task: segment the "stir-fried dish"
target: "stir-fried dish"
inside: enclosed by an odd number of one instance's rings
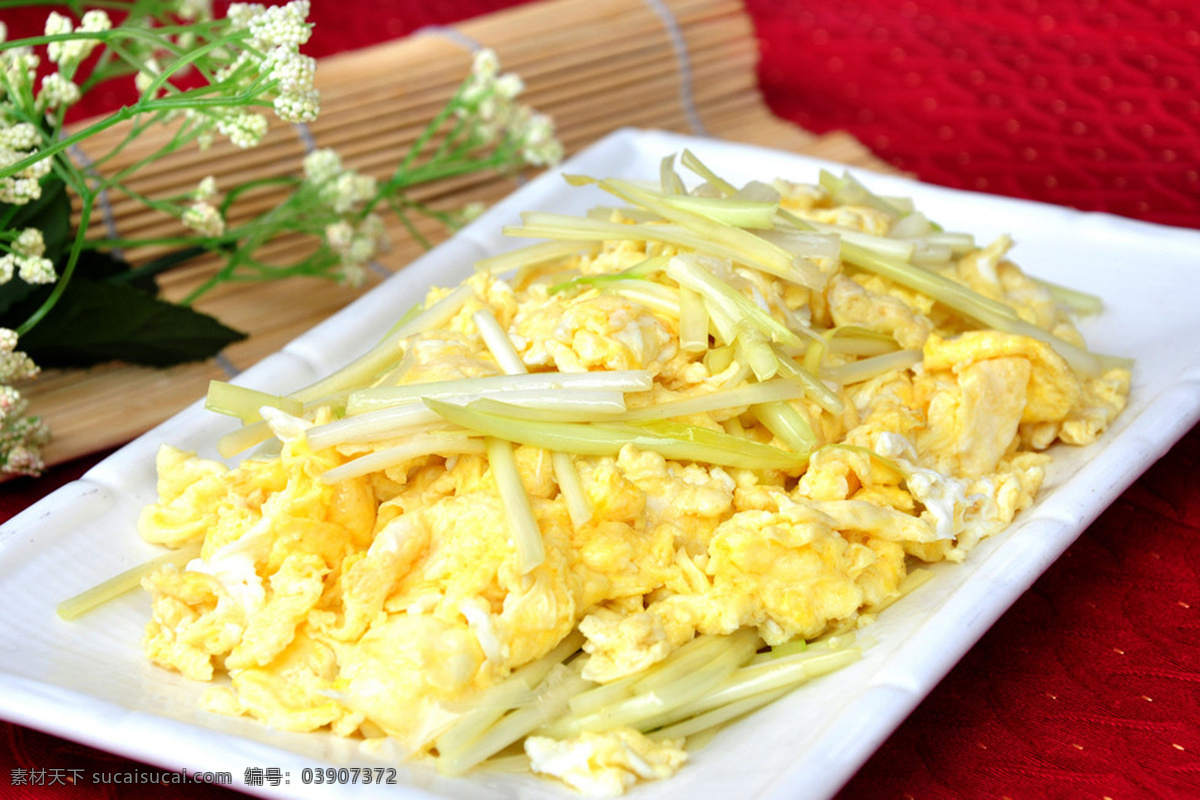
[[[858,656],[855,632],[909,588],[922,563],[959,561],[1036,499],[1055,442],[1082,446],[1095,440],[1127,402],[1130,364],[1088,351],[1071,319],[1096,310],[1094,298],[1030,277],[1008,258],[1007,237],[979,247],[970,235],[945,231],[905,199],[874,194],[850,175],[732,185],[685,152],[686,182],[670,157],[654,181],[569,179],[607,191],[615,202],[579,217],[531,211],[509,234],[547,240],[483,260],[458,287],[435,288],[367,354],[316,384],[280,395],[215,382],[208,406],[243,420],[219,443],[222,456],[242,459],[236,468],[164,445],[158,457],[159,499],[140,518],[141,536],[188,554],[143,579],[154,606],[143,646],[154,663],[213,685],[205,707],[292,731],[331,731],[376,748],[385,741],[451,775],[477,768],[529,768],[593,795],[617,795],[639,780],[666,778],[684,766],[689,741]]]

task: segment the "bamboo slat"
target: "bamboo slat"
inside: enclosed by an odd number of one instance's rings
[[[750,20],[735,0],[666,0],[657,8],[644,0],[544,0],[460,23],[450,35],[433,31],[323,60],[317,70],[323,113],[306,131],[317,146],[337,148],[347,166],[383,178],[467,73],[473,56],[463,41],[495,49],[505,70],[519,73],[527,86],[521,100],[552,116],[568,155],[621,126],[648,127],[707,135],[825,157],[863,168],[887,169],[858,142],[846,134],[813,135],[773,116],[757,91],[755,35]],[[158,370],[118,364],[74,371],[49,370],[22,388],[55,433],[44,454],[51,465],[132,439],[203,395],[208,381],[248,367],[348,303],[360,291],[306,278],[269,283],[225,285],[205,296],[197,306],[251,336],[227,349],[219,360]],[[131,190],[154,198],[187,194],[206,176],[246,178],[299,173],[307,141],[295,127],[275,122],[261,146],[246,151],[218,142],[205,151],[187,147],[138,171]],[[477,199],[492,203],[516,187],[516,178],[475,175],[421,188],[420,199],[448,209]],[[140,204],[134,197],[108,197],[116,236],[169,237],[182,232],[177,222]],[[202,258],[161,278],[164,295],[177,300],[206,279],[217,266],[216,258]],[[172,137],[170,129],[152,128],[101,166],[106,173],[127,168]],[[393,247],[379,259],[385,270],[401,270],[422,248],[397,221],[388,228]],[[272,244],[265,253],[276,264],[299,258],[313,242],[297,235]],[[85,142],[85,155],[94,159],[120,143],[127,132],[118,126]],[[242,205],[246,213],[257,213],[276,204],[282,195],[264,191]],[[166,251],[164,247],[141,247],[126,254],[135,263]],[[419,220],[419,232],[435,243],[447,234],[435,225]],[[105,230],[98,210],[94,230]]]

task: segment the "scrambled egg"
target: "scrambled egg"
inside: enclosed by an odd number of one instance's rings
[[[653,742],[636,731],[619,728],[600,734],[586,733],[574,739],[565,741],[544,737],[529,737],[525,745],[537,772],[557,777],[581,793],[596,797],[618,797],[640,779],[647,780],[666,778],[674,774],[687,759],[681,741]]]
[[[917,354],[914,362],[833,387],[844,408],[836,415],[808,396],[788,403],[815,431],[816,443],[805,465],[756,469],[669,458],[631,443],[608,455],[569,455],[591,515],[574,522],[549,451],[517,444],[512,454],[545,550],[537,565],[523,564],[509,530],[493,464],[480,451],[421,455],[346,480],[326,481],[325,472],[404,441],[404,436],[313,449],[305,432],[337,416],[329,407],[287,429],[277,457],[250,457],[234,468],[165,445],[158,456],[159,498],[139,519],[143,538],[172,547],[202,541],[202,555],[182,569],[164,566],[143,581],[154,602],[144,649],[153,662],[199,681],[220,679],[205,701],[216,712],[251,716],[279,729],[397,740],[414,758],[437,753],[437,740],[462,717],[470,698],[546,655],[576,629],[585,637],[576,670],[583,680],[607,685],[648,669],[699,635],[754,629],[767,647],[852,626],[894,598],[914,562],[961,561],[979,541],[1004,529],[1037,495],[1053,442],[1091,443],[1124,407],[1130,372],[1121,366],[1082,376],[1049,344],[1029,336],[973,327],[929,298],[883,278],[845,267],[822,288],[802,288],[738,266],[729,281],[757,304],[825,331],[858,328]],[[490,308],[528,372],[649,371],[654,387],[626,396],[630,409],[705,394],[751,379],[737,351],[730,362],[680,345],[680,318],[597,282],[561,286],[562,274],[607,275],[675,249],[624,240],[503,280],[483,272],[470,279],[474,294],[440,329],[409,337],[391,381],[402,385],[504,374],[478,327],[476,311]],[[621,728],[562,740],[532,735],[524,744],[533,768],[590,794],[616,795],[638,780],[668,777],[686,761],[681,741],[653,742],[634,730]],[[1005,256],[1008,241],[949,260],[939,271],[1063,340],[1081,342],[1066,315]],[[801,217],[884,236],[892,221],[878,209],[837,204],[820,188],[782,185],[783,205]],[[786,450],[788,446],[747,405],[686,415],[686,424]],[[836,370],[861,358],[831,349],[821,369]]]

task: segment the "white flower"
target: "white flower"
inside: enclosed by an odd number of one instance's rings
[[[28,401],[23,397],[19,391],[12,387],[7,385],[2,385],[0,388],[0,421],[14,416],[18,416],[24,412],[28,405]]]
[[[50,430],[41,418],[26,415],[28,403],[13,386],[1,385],[0,390],[0,471],[15,474],[38,475],[45,467],[39,448],[50,440]],[[0,371],[9,366],[15,366],[18,374],[28,377],[34,376],[38,370],[23,353],[5,353],[0,356]]]
[[[498,95],[510,100],[516,98],[524,89],[524,83],[520,76],[514,73],[509,73],[499,77],[495,82],[495,90]]]
[[[18,273],[21,279],[32,285],[36,285],[53,283],[57,278],[53,263],[48,258],[34,256],[18,259]]]
[[[528,164],[535,166],[552,166],[558,164],[562,160],[564,153],[561,143],[556,140],[551,140],[537,146],[524,148],[522,154]]]
[[[323,184],[341,173],[343,169],[341,159],[338,153],[334,149],[324,148],[315,150],[306,156],[303,161],[303,166],[306,177],[311,182],[318,185]]]
[[[44,239],[42,231],[36,228],[25,228],[12,244],[13,252],[19,255],[38,257],[44,255],[45,249]]]
[[[263,115],[250,112],[240,112],[219,122],[217,127],[219,132],[228,137],[235,146],[242,148],[248,148],[256,146],[266,134],[268,127],[268,121]]]
[[[535,146],[543,144],[554,138],[554,128],[552,120],[545,114],[535,113],[529,116],[522,133],[522,139],[527,144]]]
[[[41,190],[39,181],[30,179],[9,177],[0,180],[0,202],[8,203],[14,205],[23,205],[41,197]]]
[[[473,60],[471,72],[464,84],[461,97],[462,101],[468,105],[473,106],[492,92],[499,69],[499,61],[494,51],[488,48],[484,48],[477,52]]]
[[[378,251],[377,242],[369,236],[363,235],[356,235],[351,241],[346,253],[347,260],[360,264],[364,264],[370,261]]]
[[[230,21],[235,29],[243,29],[248,28],[251,21],[265,12],[266,6],[259,3],[231,3],[226,14],[226,18]]]
[[[22,351],[16,351],[16,347],[18,339],[17,333],[10,329],[0,327],[0,383],[9,383],[34,377],[38,374],[39,370],[32,360]]]
[[[358,232],[360,235],[370,237],[376,244],[376,248],[377,252],[386,251],[390,246],[388,241],[385,224],[382,218],[377,214],[371,213],[366,216],[359,225]]]
[[[281,45],[297,47],[307,42],[311,34],[311,25],[306,22],[309,6],[308,0],[294,0],[286,5],[269,7],[249,19],[248,26],[256,43],[264,47]]]
[[[342,220],[326,226],[325,233],[326,240],[331,249],[339,253],[343,253],[347,251],[354,236],[355,232],[353,225],[347,220]]]
[[[192,194],[192,198],[199,201],[210,201],[217,196],[217,186],[215,177],[211,176],[204,177]]]
[[[520,109],[510,101],[500,95],[492,94],[484,99],[478,104],[477,113],[478,130],[485,142],[493,142],[501,137],[505,129],[517,123],[520,118]]]
[[[338,175],[336,179],[324,187],[321,193],[323,198],[328,202],[335,213],[343,214],[351,210],[360,204],[373,198],[378,187],[374,178],[349,170]]]
[[[215,134],[213,130],[214,122],[213,117],[199,113],[195,109],[186,108],[182,115],[196,132],[196,141],[198,148],[202,151],[207,150],[212,144],[215,138]]]
[[[6,148],[12,150],[31,150],[40,145],[42,137],[37,128],[30,123],[22,122],[0,128],[0,148]]]
[[[0,180],[0,202],[21,205],[41,197],[40,179],[48,173],[52,165],[50,158],[43,158]],[[35,154],[35,151],[12,150],[0,143],[0,168],[7,168]]]
[[[225,230],[225,222],[217,208],[206,202],[195,202],[183,213],[181,220],[185,226],[207,237],[214,237],[222,235]]]
[[[3,465],[3,470],[10,473],[36,476],[41,474],[45,467],[44,461],[37,447],[32,447],[25,444],[18,444],[13,446],[8,450]],[[38,418],[29,418],[36,420],[39,432],[35,435],[44,443],[48,436],[48,430]],[[47,433],[40,433],[43,429]]]
[[[339,282],[353,286],[360,286],[365,282],[366,274],[365,266],[380,252],[387,249],[388,245],[385,228],[382,218],[375,214],[368,214],[357,227],[345,220],[326,226],[326,240],[331,249],[339,255]]]
[[[345,169],[338,154],[333,149],[321,149],[309,154],[304,161],[304,168],[308,180],[319,188],[319,196],[338,215],[346,214],[360,204],[373,198],[377,191],[377,184],[374,178],[362,175],[353,170]]]
[[[215,80],[222,83],[229,81],[243,67],[248,64],[258,65],[262,60],[245,51],[240,51],[234,59],[234,60],[217,70],[214,76]],[[249,75],[243,76],[239,79],[239,84],[244,86],[251,79]]]
[[[73,25],[69,17],[53,11],[47,16],[44,28],[44,35],[51,36],[73,33]],[[66,58],[66,49],[76,42],[51,42],[47,44],[47,55],[53,63],[60,63]]]
[[[495,51],[490,48],[482,48],[474,56],[471,73],[473,77],[483,82],[490,82],[497,76],[500,64]]]
[[[52,170],[52,158],[44,158],[32,164],[23,171],[24,175],[38,181]]]
[[[52,11],[46,21],[44,33],[48,36],[73,33],[92,33],[106,31],[112,28],[111,20],[103,10],[91,10],[84,14],[78,29],[74,29],[69,18]],[[99,43],[98,39],[78,39],[65,41],[47,43],[47,54],[51,61],[71,70],[89,56]]]
[[[555,164],[561,160],[563,153],[562,146],[555,138],[554,126],[551,118],[544,114],[535,113],[530,115],[516,134],[521,147],[521,155],[526,162],[535,166],[543,166]]]
[[[111,20],[105,11],[97,9],[88,11],[82,16],[80,25],[78,30],[84,32],[98,32],[110,30],[112,26]]]
[[[530,112],[516,104],[515,100],[524,90],[524,83],[518,74],[511,73],[499,74],[499,63],[493,51],[481,50],[476,56],[470,76],[464,81],[455,113],[458,117],[473,124],[475,134],[483,144],[495,143],[514,129],[523,129]]]
[[[40,371],[27,354],[22,351],[0,353],[0,380],[7,382],[12,382],[29,379],[37,375]]]
[[[0,353],[8,354],[14,351],[18,341],[18,334],[14,330],[6,328],[0,327]]]
[[[44,76],[42,80],[42,86],[37,98],[38,106],[45,110],[53,110],[72,105],[80,99],[80,90],[78,86],[60,73],[56,72]]]
[[[3,81],[10,85],[13,90],[23,86],[32,86],[41,60],[33,51],[31,47],[14,47],[0,52],[0,73]]]
[[[273,103],[276,114],[283,121],[295,123],[308,123],[316,120],[320,110],[320,93],[314,89],[309,89],[304,91],[283,93],[276,97]]]
[[[141,69],[135,74],[135,86],[139,93],[144,94],[151,86],[161,72],[161,67],[156,58],[151,57],[144,62]]]
[[[183,20],[192,21],[198,20],[205,21],[213,19],[212,4],[212,0],[181,0],[175,13]]]
[[[487,207],[485,203],[477,201],[472,201],[464,205],[459,212],[459,217],[464,223],[472,221],[483,214]]]
[[[343,261],[341,267],[338,282],[344,285],[356,288],[360,287],[366,283],[366,273],[364,265],[360,263],[348,262]]]
[[[46,175],[51,170],[51,158],[42,158],[16,173],[13,177],[26,178],[37,180]],[[33,151],[28,152],[13,150],[0,146],[0,168],[8,167],[33,155]]]
[[[73,25],[70,18],[52,10],[47,17],[44,27],[44,35],[51,36],[73,33]]]
[[[12,252],[0,257],[0,284],[10,281],[15,270],[27,284],[45,284],[54,282],[57,278],[52,261],[44,257],[45,246],[42,231],[35,228],[25,228],[12,243]]]
[[[300,93],[313,88],[317,64],[314,58],[301,54],[288,46],[278,46],[272,50],[264,64],[264,69],[267,70],[270,78],[279,82],[279,93]]]

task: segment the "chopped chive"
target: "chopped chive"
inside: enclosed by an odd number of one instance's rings
[[[543,562],[545,557],[544,545],[539,527],[533,514],[528,495],[521,481],[511,444],[508,440],[490,437],[485,440],[488,460],[497,483],[509,528],[517,553],[520,574],[528,574]]]
[[[199,544],[185,546],[124,571],[90,588],[59,603],[56,609],[57,616],[65,621],[71,621],[86,613],[139,586],[142,578],[164,565],[171,564],[181,566],[199,556],[201,548]]]

